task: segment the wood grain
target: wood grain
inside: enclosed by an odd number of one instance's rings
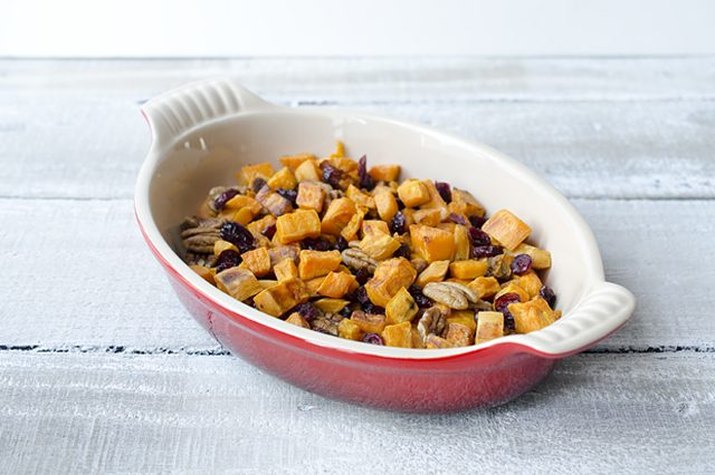
[[[690,354],[664,355],[580,355],[562,362],[544,384],[504,407],[447,415],[408,415],[364,409],[325,399],[281,382],[232,357],[145,356],[76,354],[10,354],[0,353],[0,458],[7,473],[145,472],[177,471],[259,473],[371,473],[387,470],[391,473],[460,473],[470,470],[486,473],[603,473],[617,467],[619,473],[680,473],[686,460],[688,473],[706,473],[715,465],[715,455],[707,449],[715,443],[715,379],[715,355]]]
[[[216,348],[216,344],[193,322],[176,300],[161,270],[147,250],[136,229],[130,201],[22,200],[0,200],[0,248],[10,250],[4,264],[8,282],[0,290],[0,319],[4,322],[0,345],[38,345],[44,348],[60,348],[74,345],[96,347],[120,345],[133,350],[180,349],[200,350]],[[638,298],[638,309],[629,324],[597,348],[618,351],[684,346],[712,351],[715,338],[715,320],[703,317],[703,308],[715,308],[715,296],[707,286],[715,280],[715,272],[703,257],[712,252],[712,243],[706,237],[714,233],[715,201],[669,201],[573,200],[593,228],[603,253],[607,278],[632,290]],[[700,236],[680,246],[685,229],[690,236]],[[698,305],[684,305],[684,297],[691,295]]]

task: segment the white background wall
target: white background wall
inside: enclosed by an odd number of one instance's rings
[[[69,0],[0,0],[0,56],[167,56],[324,55],[468,55],[663,55],[715,53],[715,1],[701,0],[395,0],[312,0],[292,1],[270,0],[204,0],[200,1],[138,0],[111,1]]]

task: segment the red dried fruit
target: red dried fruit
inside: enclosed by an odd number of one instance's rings
[[[296,201],[297,197],[297,193],[298,194],[296,190],[285,189],[279,188],[280,189],[276,189],[276,193],[277,193],[284,198],[291,202],[292,206],[297,207]]]
[[[468,223],[463,216],[460,215],[455,213],[451,213],[448,217],[449,220],[457,224],[463,225],[467,225]]]
[[[242,261],[242,258],[239,252],[231,249],[228,249],[221,252],[218,257],[216,263],[216,272],[221,272],[224,270],[240,265]]]
[[[358,162],[359,187],[365,189],[369,191],[373,189],[375,185],[373,178],[369,174],[367,170],[366,155],[363,155]]]
[[[275,234],[277,228],[275,224],[272,224],[268,226],[262,231],[262,233],[266,238],[271,239],[272,239]]]
[[[339,235],[333,248],[341,252],[349,247],[348,241],[343,237]]]
[[[478,229],[481,229],[484,224],[486,223],[487,219],[486,217],[472,216],[471,215],[468,219],[472,226],[473,226]]]
[[[323,181],[331,186],[336,189],[340,189],[340,181],[343,175],[342,171],[326,162],[322,162],[320,166],[322,170],[322,177]]]
[[[539,292],[540,296],[547,302],[552,309],[554,309],[556,301],[556,296],[553,290],[550,287],[543,285]]]
[[[498,255],[503,254],[503,250],[500,246],[489,245],[485,246],[481,246],[473,247],[471,252],[472,258],[478,259],[488,257],[493,257]]]
[[[525,274],[531,269],[532,265],[532,260],[530,256],[526,254],[517,254],[514,258],[511,264],[511,269],[512,273],[519,275]]]
[[[411,256],[411,252],[410,247],[403,243],[400,246],[393,254],[393,257],[403,257],[409,259]]]
[[[306,238],[300,242],[301,249],[307,250],[324,251],[328,251],[333,249],[334,247],[333,243],[329,240],[323,237],[319,237],[315,238]]]
[[[508,305],[520,302],[520,296],[516,293],[510,292],[504,294],[497,298],[494,302],[494,307],[496,311],[501,312],[506,315],[506,313],[508,310]]]
[[[445,182],[434,181],[435,187],[442,198],[446,203],[452,202],[452,197],[451,188],[449,184]]]
[[[366,343],[377,345],[384,345],[384,342],[381,336],[375,333],[368,333],[363,336],[363,337],[362,341]]]
[[[320,311],[314,304],[309,302],[305,302],[298,305],[287,313],[297,312],[308,322],[310,322],[320,315]]]
[[[255,247],[255,240],[251,232],[239,223],[231,221],[227,221],[221,226],[220,230],[221,238],[237,246],[240,252],[243,253],[252,249]]]
[[[433,305],[431,300],[423,294],[422,290],[416,285],[413,285],[409,287],[408,291],[417,305],[421,308],[428,308]]]
[[[239,194],[239,191],[235,189],[228,189],[215,198],[214,203],[214,210],[220,211],[224,208],[227,202],[234,197]]]
[[[474,247],[487,246],[491,244],[491,239],[488,234],[480,229],[473,227],[469,227],[469,234],[470,244]]]
[[[390,221],[389,226],[390,232],[393,233],[403,234],[406,230],[406,219],[402,211],[398,211],[393,217]]]
[[[253,181],[251,185],[252,190],[256,193],[257,193],[267,184],[266,180],[261,177],[256,177]]]

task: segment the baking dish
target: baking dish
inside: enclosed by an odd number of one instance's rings
[[[165,270],[181,302],[201,325],[235,355],[295,385],[332,398],[394,410],[424,412],[442,412],[503,403],[522,394],[548,375],[557,360],[587,349],[622,326],[634,310],[635,298],[626,288],[605,281],[600,255],[594,238],[586,223],[564,197],[523,165],[484,145],[468,142],[428,128],[362,113],[332,109],[283,107],[266,102],[229,78],[192,83],[146,102],[141,109],[152,130],[153,142],[137,179],[134,210],[145,241]],[[559,321],[535,333],[503,337],[477,346],[434,350],[421,350],[375,346],[333,337],[283,322],[229,297],[200,278],[179,258],[177,225],[185,215],[194,213],[212,185],[232,183],[232,177],[242,164],[263,161],[298,152],[329,153],[338,139],[346,142],[349,151],[367,155],[371,164],[401,163],[404,175],[437,179],[471,191],[489,211],[508,207],[533,227],[532,242],[551,251],[554,263],[546,279],[558,296],[558,306],[565,314]]]

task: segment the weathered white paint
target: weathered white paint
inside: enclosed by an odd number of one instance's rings
[[[131,472],[158,472],[175,471],[259,473],[465,473],[603,473],[616,469],[620,473],[706,473],[715,463],[715,455],[709,448],[715,444],[715,386],[713,382],[714,354],[623,355],[582,355],[565,360],[541,386],[504,407],[447,415],[415,415],[388,413],[334,402],[287,385],[232,357],[1,353],[0,360],[0,460],[6,473]]]

